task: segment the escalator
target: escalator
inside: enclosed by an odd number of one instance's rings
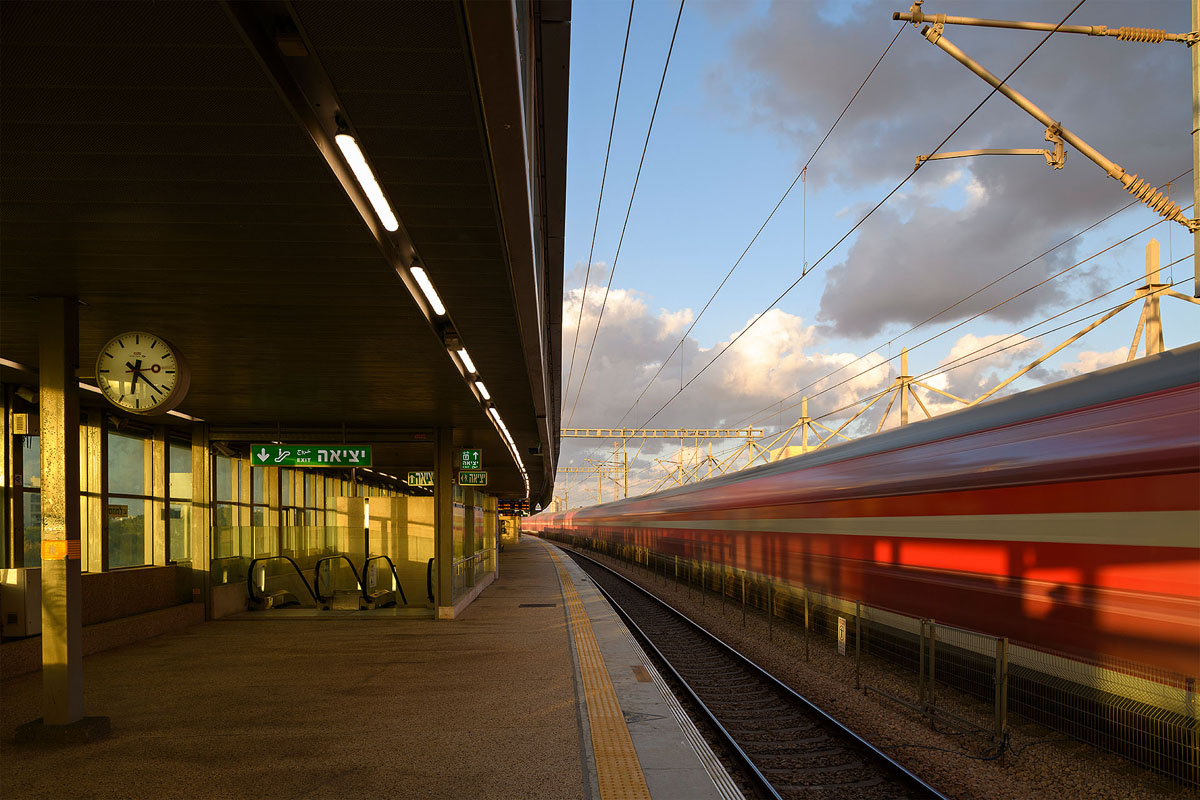
[[[287,556],[266,556],[252,559],[247,569],[247,589],[251,610],[286,609],[307,609],[323,611],[358,611],[389,608],[407,607],[408,601],[394,563],[388,556],[377,555],[367,558],[360,573],[347,555],[335,555],[319,558],[308,571],[304,569],[292,558]],[[428,587],[432,601],[432,585]]]

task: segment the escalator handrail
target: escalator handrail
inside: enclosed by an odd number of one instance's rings
[[[427,565],[427,591],[428,599],[431,603],[435,601],[433,586],[433,577],[434,558],[429,558]]]
[[[394,577],[397,589],[404,604],[407,605],[407,600],[395,566],[390,557],[383,555],[377,555],[375,556],[369,556],[364,562],[362,570],[363,579],[360,583],[364,600],[369,600],[365,578],[367,573],[367,567],[370,562],[374,560],[381,559],[386,560]]]
[[[251,560],[247,572],[247,581],[249,596],[254,600],[261,602],[265,597],[257,596],[253,578],[255,566],[259,561],[284,560],[291,564],[304,585],[306,590],[318,606],[322,602],[309,584],[297,562],[287,556],[268,556],[266,557],[257,557]]]
[[[326,599],[320,592],[319,581],[319,571],[322,563],[329,561],[334,561],[340,559],[344,559],[349,566],[361,591],[363,584],[353,563],[348,556],[341,554],[323,557],[317,560],[314,565],[314,583],[315,594],[321,604],[328,602],[333,598]]]

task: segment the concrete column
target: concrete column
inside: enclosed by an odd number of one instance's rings
[[[108,718],[83,719],[80,508],[79,389],[75,372],[78,362],[78,304],[75,298],[49,297],[39,299],[39,361],[41,472],[41,576],[43,692],[43,718],[20,727],[17,732],[17,741],[56,741],[98,738],[108,731]]]
[[[9,524],[11,514],[10,506],[19,496],[18,488],[15,484],[11,453],[17,441],[10,431],[11,416],[11,392],[0,385],[0,463],[0,471],[6,491],[0,493],[0,530],[4,538],[0,566],[10,568],[16,565],[13,556],[14,535],[17,531],[17,524]]]
[[[82,662],[80,508],[79,503],[79,397],[75,371],[78,360],[78,303],[72,298],[52,297],[39,300],[39,373],[40,389],[41,501],[43,702],[44,718],[48,725],[68,725],[82,718]]]
[[[154,427],[149,443],[150,456],[146,486],[149,493],[154,499],[147,503],[146,513],[150,528],[147,532],[147,538],[150,542],[147,564],[162,565],[167,564],[167,541],[169,498],[169,477],[168,442],[166,426],[160,425]]]
[[[435,529],[435,568],[436,572],[435,589],[438,619],[453,618],[453,592],[452,581],[453,559],[452,545],[454,476],[453,469],[453,428],[438,428],[436,435],[434,461]]]
[[[86,560],[83,565],[85,572],[101,572],[107,568],[107,539],[104,533],[107,527],[107,510],[104,503],[106,495],[107,463],[104,436],[105,429],[103,412],[89,412],[86,416],[86,466],[88,499],[86,525],[82,526],[87,532]]]
[[[212,523],[211,507],[212,493],[210,474],[211,461],[207,425],[196,425],[192,431],[192,503],[191,536],[192,586],[193,600],[204,600],[206,619],[212,619],[211,570],[212,547],[211,540]]]

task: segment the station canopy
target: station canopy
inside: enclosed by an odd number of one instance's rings
[[[524,496],[521,476],[481,402],[447,350],[444,333],[417,300],[401,268],[420,258],[525,462],[533,500],[549,497],[557,452],[569,5],[472,2],[299,2],[6,3],[1,11],[0,309],[5,367],[38,365],[37,297],[62,294],[80,299],[80,376],[89,376],[99,347],[117,332],[142,329],[168,338],[191,364],[191,390],[178,411],[209,423],[213,440],[346,439],[375,446],[375,469],[396,474],[431,466],[428,430],[452,426],[456,446],[483,448],[491,493]],[[399,232],[384,231],[330,144],[338,129],[353,131],[400,222]]]

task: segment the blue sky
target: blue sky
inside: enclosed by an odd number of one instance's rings
[[[685,9],[585,388],[571,425],[615,425],[659,365],[724,276],[900,25],[889,18],[901,3],[706,3],[690,0]],[[731,424],[855,356],[888,357],[1157,221],[1157,215],[1134,207],[905,338],[896,334],[1131,201],[1120,185],[1070,147],[1064,170],[1050,170],[1039,156],[933,161],[781,302],[769,336],[747,336],[652,421],[654,426]],[[682,371],[685,380],[798,276],[803,261],[815,261],[912,168],[912,157],[937,143],[984,97],[989,87],[907,27],[813,164],[804,187],[797,186],[691,334]],[[1158,184],[1190,168],[1189,54],[1180,44],[1142,45],[1061,34],[1052,38],[1014,77],[1013,85],[1126,168]],[[574,335],[629,5],[602,1],[573,8],[567,212],[564,384]],[[621,229],[678,5],[640,0],[635,10],[579,348],[563,418],[566,425]],[[911,373],[933,368],[948,358],[1066,310],[1143,273],[1145,244],[1152,234],[1161,241],[1162,263],[1191,254],[1191,237],[1177,224],[1164,222],[1149,232],[911,353]],[[1133,336],[1140,305],[1109,322],[1014,386],[1019,389],[1114,362]],[[944,148],[1043,147],[1043,127],[998,94]],[[1071,22],[1188,29],[1187,4],[1172,2],[1119,3],[1089,0]],[[1041,34],[950,27],[945,35],[1001,76],[1039,43]],[[1070,327],[956,373],[950,388],[975,395],[1075,330]],[[1168,348],[1200,339],[1200,307],[1169,299],[1162,306]],[[681,385],[677,356],[624,424],[641,423]],[[1006,3],[1005,17],[1058,22],[1074,2]],[[1060,325],[1127,298],[1137,283],[1046,325]],[[998,16],[995,4],[957,2],[953,13]],[[812,404],[827,412],[850,397],[832,391]],[[1191,174],[1173,188],[1173,197],[1191,203]],[[587,457],[579,442],[567,443],[564,464]],[[1173,267],[1176,280],[1193,273],[1188,259]],[[877,383],[891,380],[881,366]]]

